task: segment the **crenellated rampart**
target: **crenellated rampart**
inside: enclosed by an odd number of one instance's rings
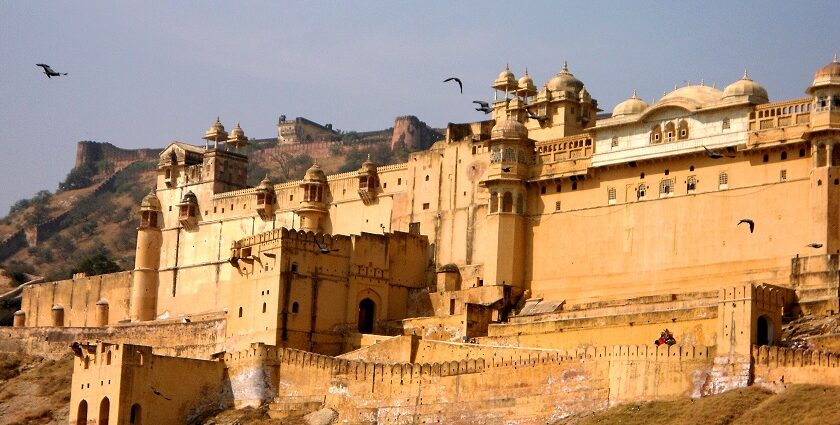
[[[629,400],[665,398],[698,393],[714,354],[713,347],[693,346],[633,346],[593,347],[577,350],[514,350],[502,346],[502,354],[498,356],[423,363],[388,363],[338,358],[292,349],[255,345],[249,349],[225,355],[224,360],[229,370],[234,394],[251,394],[263,399],[282,400],[326,395],[325,404],[339,412],[339,419],[403,423],[406,416],[424,421],[461,422],[465,420],[485,421],[500,417],[524,419],[522,409],[509,409],[513,405],[532,405],[529,418],[542,421]],[[240,376],[267,376],[264,387],[254,388],[254,382]],[[257,400],[240,398],[236,404],[256,404]]]
[[[802,383],[832,385],[840,385],[840,353],[769,346],[752,346],[752,352],[754,383],[774,389],[779,389],[785,385]]]

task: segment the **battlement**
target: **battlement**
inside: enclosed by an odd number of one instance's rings
[[[840,353],[772,346],[760,346],[752,345],[752,357],[756,365],[760,365],[774,367],[800,367],[815,366],[835,368],[840,368]]]

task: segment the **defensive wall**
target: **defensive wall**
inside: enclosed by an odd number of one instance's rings
[[[628,401],[702,395],[710,387],[708,370],[714,353],[713,347],[677,346],[632,346],[594,347],[584,350],[506,350],[498,356],[428,363],[378,363],[329,357],[301,351],[256,345],[250,349],[225,355],[235,401],[238,406],[257,404],[262,401],[317,397],[326,394],[325,405],[339,412],[339,420],[366,423],[391,423],[428,422],[459,423],[490,422],[502,420],[529,422],[554,420],[580,412],[602,409],[612,404]]]
[[[840,353],[771,346],[752,346],[754,383],[777,391],[782,389],[789,384],[813,384],[840,385]]]
[[[123,323],[107,327],[40,327],[36,328],[4,327],[0,330],[0,352],[19,352],[39,355],[51,358],[59,358],[67,355],[70,351],[70,345],[77,341],[107,341],[111,343],[129,343],[153,347],[153,354],[199,359],[209,359],[215,353],[223,351],[225,340],[224,336],[225,318],[208,316],[204,318],[194,318],[189,324],[179,320],[157,321],[153,323]]]
[[[37,242],[48,238],[63,228],[67,226],[70,220],[82,218],[76,208],[79,205],[84,205],[92,201],[103,192],[111,188],[116,178],[128,167],[135,162],[120,165],[113,173],[104,180],[96,185],[94,189],[76,202],[67,210],[47,220],[29,228],[22,228],[2,241],[0,241],[0,261],[3,261],[11,257],[20,250],[28,246],[35,246]]]
[[[132,162],[146,160],[157,160],[160,149],[125,149],[119,148],[109,143],[105,143],[92,141],[79,141],[77,145],[76,159],[74,167],[79,168],[85,165],[91,165],[101,161],[105,161],[114,163],[127,162]]]

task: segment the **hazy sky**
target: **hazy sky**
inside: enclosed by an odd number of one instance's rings
[[[752,78],[767,87],[772,100],[803,97],[815,70],[827,63],[840,48],[840,5],[837,0],[804,2],[780,1],[743,2],[705,1],[692,5],[665,1],[431,2],[234,2],[20,1],[0,0],[0,180],[0,217],[13,202],[43,189],[54,190],[72,166],[78,140],[109,142],[120,147],[163,147],[174,139],[200,145],[203,133],[218,115],[229,130],[239,121],[249,138],[275,137],[278,115],[302,116],[346,130],[370,130],[390,127],[397,115],[414,114],[434,127],[484,119],[484,115],[472,110],[471,100],[492,98],[490,84],[508,62],[518,78],[527,66],[538,87],[561,68],[564,60],[605,111],[627,97],[635,87],[647,102],[687,80],[723,86],[739,78],[746,66]],[[69,76],[47,80],[35,63],[46,63]],[[441,80],[454,75],[464,80],[464,95]]]

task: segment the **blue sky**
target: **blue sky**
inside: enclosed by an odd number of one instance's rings
[[[802,97],[815,71],[840,50],[840,8],[835,1],[790,2],[786,1],[738,2],[708,1],[691,4],[672,2],[448,2],[222,2],[200,1],[160,2],[87,1],[83,2],[0,1],[0,127],[4,151],[0,156],[0,217],[12,203],[43,188],[53,191],[73,165],[76,141],[93,140],[128,148],[164,146],[174,139],[195,144],[218,114],[229,129],[239,121],[249,137],[274,137],[278,115],[302,116],[346,130],[370,130],[390,127],[397,115],[414,114],[433,126],[484,119],[482,114],[472,110],[471,100],[492,98],[491,83],[508,62],[518,78],[526,67],[539,87],[566,62],[603,109],[609,110],[636,89],[647,102],[687,80],[723,86],[741,77],[744,68],[769,91],[771,101]],[[48,80],[34,63],[47,63],[69,76]],[[464,95],[440,81],[453,74],[464,81]]]

